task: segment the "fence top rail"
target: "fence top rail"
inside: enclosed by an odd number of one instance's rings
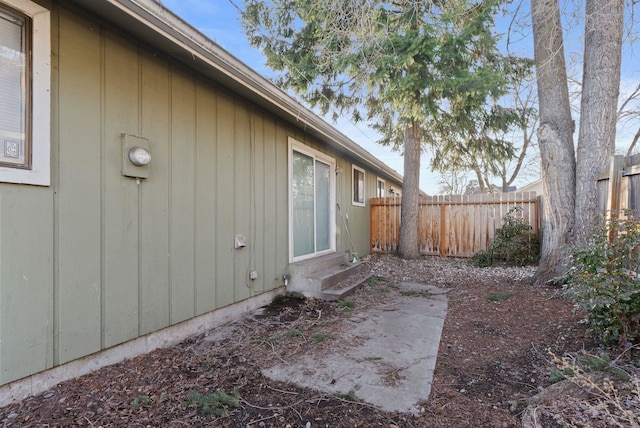
[[[420,205],[457,205],[498,204],[527,203],[537,204],[536,192],[522,192],[520,193],[504,193],[492,194],[470,195],[457,195],[451,196],[447,195],[443,195],[428,197],[422,197],[418,200]],[[396,206],[401,204],[401,197],[389,197],[385,198],[372,198],[370,201],[371,206],[379,206],[383,205],[390,206]]]
[[[623,155],[616,155],[611,158],[623,158],[622,169],[622,177],[629,176],[640,175],[640,153],[625,158]],[[607,166],[604,171],[599,174],[597,180],[600,181],[605,181],[609,179],[610,171],[610,166]]]

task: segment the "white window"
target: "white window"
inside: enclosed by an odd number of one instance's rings
[[[50,182],[50,11],[28,0],[0,0],[0,101],[0,171],[0,181],[48,186]]]
[[[362,168],[352,165],[352,201],[353,205],[365,207],[365,172]]]
[[[382,198],[386,197],[386,189],[385,182],[382,178],[377,178],[376,195],[377,198]]]

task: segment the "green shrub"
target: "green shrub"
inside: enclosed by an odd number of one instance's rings
[[[562,279],[567,296],[574,301],[577,309],[583,312],[592,333],[606,343],[617,343],[637,342],[640,338],[640,280],[638,276],[640,269],[640,221],[631,215],[625,219],[615,219],[599,227],[587,240],[585,244],[573,247],[570,252],[569,271]]]
[[[514,207],[502,218],[502,227],[496,230],[495,235],[490,247],[487,251],[481,251],[473,255],[471,263],[480,267],[485,267],[493,265],[497,261],[506,261],[521,266],[538,262],[540,255],[540,244],[537,238],[532,232],[532,227],[522,217],[522,207]]]

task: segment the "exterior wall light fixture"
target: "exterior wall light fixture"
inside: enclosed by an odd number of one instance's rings
[[[137,179],[137,183],[141,179],[148,179],[150,175],[150,163],[151,159],[150,148],[150,143],[147,138],[121,133],[122,150],[121,155],[122,161],[121,172],[123,176]]]
[[[130,149],[128,155],[129,159],[131,163],[137,166],[144,166],[150,163],[151,157],[150,152],[146,148],[135,146]]]

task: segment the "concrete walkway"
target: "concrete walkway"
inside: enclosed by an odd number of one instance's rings
[[[446,290],[421,284],[403,283],[399,286],[406,294],[385,305],[366,310],[349,320],[353,325],[342,329],[341,338],[351,345],[325,355],[304,355],[263,371],[264,375],[274,380],[289,382],[328,393],[353,394],[358,398],[384,410],[418,414],[421,410],[419,402],[428,399],[437,357],[441,333],[447,310]]]

